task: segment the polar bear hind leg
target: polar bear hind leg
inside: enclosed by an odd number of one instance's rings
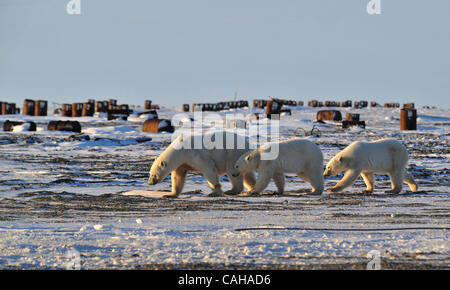
[[[223,196],[223,192],[220,185],[217,171],[214,166],[213,168],[212,168],[204,173],[204,175],[208,183],[208,184],[213,191],[208,195],[212,197]]]
[[[397,172],[399,171],[396,171],[389,174],[391,181],[392,189],[390,190],[385,191],[385,193],[400,193],[402,189],[402,185],[404,176],[403,171]]]
[[[406,182],[410,188],[412,192],[416,192],[418,188],[418,187],[412,175],[406,172],[406,169],[404,172],[404,182]]]
[[[297,174],[299,177],[306,182],[311,185],[312,189],[311,194],[322,194],[322,193],[324,189],[324,185],[323,178],[321,170],[320,170],[319,174],[315,173],[309,174],[305,172],[301,172]]]

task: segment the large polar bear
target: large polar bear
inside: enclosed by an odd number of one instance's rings
[[[315,144],[307,140],[297,139],[289,139],[291,140],[282,141],[278,143],[268,143],[255,150],[240,157],[236,163],[234,176],[238,176],[254,170],[258,170],[258,177],[254,188],[245,194],[247,195],[258,194],[266,188],[272,177],[280,195],[284,192],[285,178],[284,173],[295,173],[305,181],[311,185],[313,194],[322,194],[324,187],[324,181],[322,173],[323,167],[323,156],[319,147]],[[277,159],[269,160],[261,160],[262,153],[268,153],[273,145],[279,146]]]
[[[333,176],[338,174],[343,171],[347,171],[344,176],[335,186],[328,190],[331,193],[341,192],[345,188],[351,185],[361,175],[365,182],[367,187],[362,193],[373,193],[374,173],[387,174],[391,177],[392,190],[385,191],[389,193],[399,193],[402,189],[402,184],[404,180],[413,192],[417,191],[417,185],[411,175],[407,173],[405,168],[408,160],[408,154],[406,149],[403,144],[398,141],[391,139],[383,139],[372,143],[356,141],[351,144],[339,153],[329,161],[324,172],[324,176]]]
[[[240,156],[250,150],[248,138],[233,133],[225,132],[216,132],[203,135],[195,135],[185,136],[181,135],[171,143],[168,147],[152,164],[149,174],[148,184],[153,185],[162,182],[170,173],[172,181],[172,192],[164,197],[176,197],[181,193],[184,185],[187,172],[191,171],[203,173],[209,185],[213,190],[210,196],[222,196],[223,194],[218,176],[226,174],[230,180],[232,185],[232,189],[224,193],[228,195],[236,195],[241,193],[243,189],[243,182],[248,189],[252,189],[255,184],[255,177],[253,172],[249,172],[243,176],[232,177],[232,171],[235,163]]]

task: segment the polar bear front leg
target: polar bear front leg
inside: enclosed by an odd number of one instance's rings
[[[374,178],[374,174],[371,172],[362,172],[361,175],[366,185],[366,189],[361,192],[363,193],[371,193],[373,192]]]
[[[184,166],[181,166],[175,170],[171,172],[172,188],[172,192],[169,194],[163,196],[163,197],[168,198],[176,197],[181,193],[185,183],[186,176],[188,171]]]
[[[254,188],[244,194],[246,196],[257,195],[261,193],[268,185],[273,175],[273,173],[271,170],[267,170],[267,169],[260,172],[258,177]]]
[[[251,191],[255,186],[256,182],[256,180],[255,175],[253,171],[249,171],[251,172],[246,173],[244,177],[244,184],[247,189]]]
[[[232,188],[224,193],[226,195],[236,195],[240,194],[243,190],[243,183],[244,177],[240,174],[239,176],[235,177],[232,176],[232,174],[228,174],[227,172],[228,179],[229,178],[232,185]]]
[[[350,169],[348,170],[347,170],[343,178],[333,187],[327,190],[331,193],[336,193],[340,192],[347,187],[353,184],[360,174],[361,172],[361,170]]]
[[[278,191],[277,192],[276,194],[281,195],[284,193],[285,179],[284,173],[276,173],[273,175],[273,179]]]

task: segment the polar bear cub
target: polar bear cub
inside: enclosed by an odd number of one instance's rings
[[[323,167],[323,156],[321,151],[317,145],[307,140],[297,139],[291,139],[277,143],[268,143],[255,150],[245,154],[238,159],[235,165],[236,172],[233,176],[238,176],[254,170],[258,170],[258,177],[255,185],[253,189],[246,193],[246,195],[258,194],[266,188],[272,178],[278,190],[278,194],[284,193],[285,178],[284,173],[295,173],[301,178],[312,186],[312,194],[322,194],[324,187],[324,182],[322,173]],[[278,156],[272,160],[262,160],[261,155],[271,151],[274,145],[279,145]]]
[[[353,184],[360,174],[363,178],[367,187],[362,193],[369,193],[373,192],[374,178],[374,173],[387,174],[391,177],[392,190],[386,191],[388,193],[399,193],[402,189],[402,184],[404,180],[413,192],[417,191],[418,187],[412,176],[406,172],[406,167],[408,159],[408,154],[404,145],[397,140],[389,139],[384,139],[374,142],[354,142],[339,153],[329,161],[324,172],[324,176],[334,176],[346,170],[344,177],[333,187],[328,190],[331,193],[341,192],[345,188]]]
[[[149,174],[148,184],[153,185],[162,182],[170,173],[172,181],[172,192],[165,197],[176,197],[181,193],[185,183],[186,176],[189,171],[197,172],[203,174],[212,190],[210,196],[221,196],[224,194],[221,188],[218,176],[226,174],[229,178],[232,185],[232,189],[226,192],[227,195],[236,195],[242,193],[244,184],[248,189],[252,189],[255,184],[255,179],[254,172],[249,172],[243,176],[233,177],[232,174],[235,163],[240,156],[250,150],[248,138],[234,133],[226,132],[216,132],[202,135],[198,135],[180,136],[171,143],[168,147],[152,164]]]

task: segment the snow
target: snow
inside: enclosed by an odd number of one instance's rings
[[[52,120],[75,120],[58,116],[36,117],[17,115],[0,116],[0,120],[33,121],[37,124],[37,132],[0,132],[0,268],[23,269],[65,269],[68,262],[67,254],[71,249],[80,252],[82,269],[126,268],[200,268],[204,264],[208,268],[357,268],[364,269],[368,261],[367,254],[373,250],[380,251],[382,268],[449,268],[450,193],[449,164],[450,109],[418,109],[418,131],[399,131],[399,109],[371,108],[360,109],[338,108],[344,116],[346,112],[359,113],[361,120],[366,120],[366,129],[355,127],[346,131],[340,127],[340,122],[313,123],[318,108],[290,107],[293,116],[280,116],[280,138],[302,137],[318,144],[324,154],[325,162],[355,140],[370,141],[388,137],[403,141],[409,152],[409,170],[419,184],[419,192],[413,193],[405,186],[401,195],[384,193],[390,186],[387,176],[377,175],[374,194],[361,194],[364,185],[362,178],[340,195],[308,196],[309,186],[293,174],[286,177],[286,195],[274,196],[275,187],[273,181],[261,197],[206,197],[210,190],[203,176],[192,173],[188,175],[183,195],[174,199],[161,197],[171,190],[170,175],[163,183],[153,186],[146,185],[151,162],[170,144],[172,133],[142,133],[141,128],[145,119],[133,114],[127,121],[107,121],[105,116],[76,118],[81,123],[83,133],[90,137],[89,141],[69,141],[70,132],[47,131],[46,125]],[[219,113],[223,115],[233,113],[246,115],[265,112],[257,109],[237,109]],[[180,111],[163,107],[158,113],[160,118],[169,119]],[[224,191],[230,188],[228,177],[220,177]],[[326,188],[331,187],[341,176],[326,179]],[[182,118],[184,123],[191,123],[190,118]],[[199,129],[199,123],[196,119],[192,124]]]

